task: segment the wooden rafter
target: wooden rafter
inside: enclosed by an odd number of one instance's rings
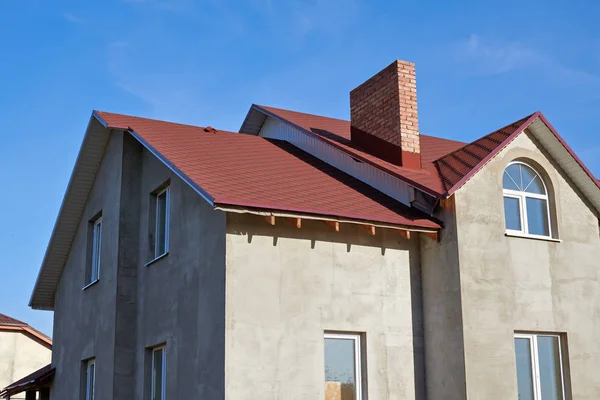
[[[411,236],[411,232],[407,230],[400,229],[396,229],[396,232],[406,239],[410,240]]]
[[[340,225],[338,221],[333,221],[323,220],[325,221],[322,221],[330,227],[337,232],[339,232],[340,229]]]
[[[297,228],[301,228],[301,225],[302,219],[300,218],[287,217],[286,220],[290,222],[291,224]]]
[[[369,234],[374,236],[376,234],[376,230],[375,226],[369,225],[361,225],[361,228],[368,232]]]
[[[422,232],[423,235],[435,241],[439,241],[439,236],[437,232]]]
[[[273,215],[269,216],[266,216],[265,219],[270,225],[275,225],[275,218],[277,218]]]

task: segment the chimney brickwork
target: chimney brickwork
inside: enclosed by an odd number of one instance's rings
[[[390,162],[409,168],[420,168],[420,145],[418,119],[416,91],[415,63],[397,60],[355,89],[351,91],[350,96],[352,135],[352,142],[365,150]]]

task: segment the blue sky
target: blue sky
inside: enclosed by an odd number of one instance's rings
[[[50,335],[52,327],[52,313],[28,310],[28,301],[92,108],[234,130],[238,130],[251,102],[344,118],[349,116],[349,91],[395,59],[416,61],[420,127],[423,133],[469,141],[540,109],[594,173],[600,176],[600,29],[597,23],[600,3],[593,1],[450,1],[284,0],[110,0],[99,2],[28,0],[0,0],[0,132],[3,149],[0,159],[0,179],[9,190],[0,199],[0,278],[3,290],[0,312],[24,320]]]

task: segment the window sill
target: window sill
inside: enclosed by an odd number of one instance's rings
[[[82,288],[82,292],[83,291],[94,285],[99,282],[99,279],[96,279],[96,280],[88,284]]]
[[[146,263],[145,266],[147,267],[156,262],[168,256],[169,252],[167,252],[163,254]]]
[[[538,240],[551,242],[560,243],[562,242],[562,240],[549,237],[533,235],[521,233],[506,232],[504,236],[511,237],[516,237],[521,238]]]

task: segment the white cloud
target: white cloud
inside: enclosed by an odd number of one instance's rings
[[[461,61],[468,63],[475,72],[487,75],[492,75],[506,73],[518,69],[542,64],[546,61],[544,56],[534,49],[529,48],[520,42],[496,43],[491,43],[484,41],[478,34],[472,34],[467,40],[459,44],[458,49],[458,56]]]
[[[64,12],[63,15],[64,18],[68,21],[74,24],[82,24],[84,21],[80,18],[73,14],[69,12]]]

